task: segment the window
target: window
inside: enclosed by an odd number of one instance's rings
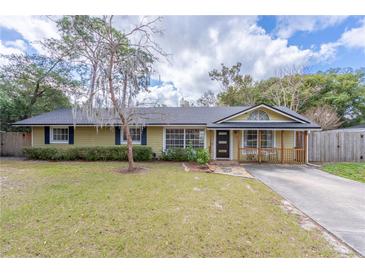
[[[175,148],[185,148],[190,144],[195,148],[203,148],[204,146],[205,133],[203,129],[176,129],[168,128],[164,131],[166,131],[165,140],[165,147],[166,149]]]
[[[244,146],[247,147],[257,147],[257,130],[248,130],[244,132]]]
[[[248,120],[270,120],[268,114],[265,112],[261,110],[256,110],[252,112],[249,116]]]
[[[166,129],[166,149],[175,148],[183,148],[185,147],[184,134],[184,129]]]
[[[261,147],[264,148],[272,148],[273,146],[274,141],[273,140],[273,131],[269,130],[265,130],[261,131]]]
[[[258,147],[258,137],[259,131],[255,130],[246,130],[244,133],[244,146],[247,147]],[[274,134],[272,130],[263,130],[261,131],[260,140],[261,142],[260,147],[263,148],[272,148],[274,145]]]
[[[51,143],[68,143],[69,137],[69,133],[68,128],[51,128]]]
[[[204,138],[205,134],[204,130],[198,129],[186,129],[185,131],[185,135],[186,145],[187,147],[190,143],[191,144],[193,148],[200,148],[204,147]]]
[[[140,144],[141,142],[141,128],[139,127],[130,127],[129,129],[133,144]],[[127,139],[126,132],[125,133],[123,129],[123,131],[121,143],[127,143]]]

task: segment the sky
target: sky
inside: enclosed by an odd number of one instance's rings
[[[265,79],[272,76],[277,76],[293,67],[304,67],[307,72],[325,71],[330,68],[346,68],[350,67],[354,69],[365,67],[365,16],[164,16],[158,27],[163,30],[163,35],[158,35],[154,38],[170,57],[161,59],[155,65],[155,72],[152,80],[149,94],[141,95],[140,100],[147,97],[155,101],[171,106],[177,106],[181,98],[191,101],[197,100],[205,91],[211,90],[216,94],[221,91],[219,84],[210,79],[208,73],[214,69],[219,69],[221,62],[230,67],[238,62],[242,63],[242,73],[252,75],[255,80]],[[45,53],[37,41],[47,38],[58,38],[57,29],[53,20],[45,16],[0,16],[0,54],[25,53]],[[118,16],[115,21],[115,27],[127,31],[134,25],[142,18],[135,16]]]

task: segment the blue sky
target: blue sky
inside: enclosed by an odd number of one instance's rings
[[[219,68],[221,63],[232,65],[238,62],[242,63],[242,72],[249,74],[258,80],[277,75],[291,67],[299,67],[311,72],[340,67],[350,67],[357,69],[365,66],[365,16],[165,16],[160,26],[164,31],[164,35],[155,38],[164,50],[172,55],[168,61],[163,60],[156,65],[151,96],[169,105],[176,105],[181,97],[190,100],[195,100],[200,97],[202,93],[208,90],[218,93],[221,87],[209,79],[208,72],[215,68]],[[0,21],[0,54],[5,54],[31,52],[45,53],[37,41],[51,37],[58,38],[56,27],[53,21],[44,16],[1,16]],[[141,18],[135,16],[122,16],[116,18],[115,27],[125,30]]]

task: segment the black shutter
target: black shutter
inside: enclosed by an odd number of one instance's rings
[[[44,129],[44,143],[46,144],[50,144],[50,128],[49,126],[45,126]]]
[[[73,126],[69,126],[69,144],[74,144],[74,128]]]
[[[142,145],[147,145],[147,127],[143,127],[142,129],[141,144]]]
[[[121,135],[121,131],[119,126],[116,126],[115,129],[115,145],[120,145]]]

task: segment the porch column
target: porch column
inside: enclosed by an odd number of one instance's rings
[[[238,129],[236,132],[237,140],[236,139],[237,143],[237,160],[240,161],[240,132]]]
[[[284,143],[283,132],[285,131],[281,130],[281,164],[285,163],[284,162]]]
[[[258,162],[261,163],[261,132],[259,129],[258,134]]]
[[[308,139],[308,131],[304,131],[304,163],[308,163],[308,143],[307,145]]]

